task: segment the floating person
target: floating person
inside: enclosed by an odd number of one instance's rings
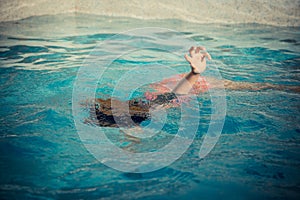
[[[200,75],[206,68],[206,59],[211,60],[211,57],[204,47],[191,47],[188,54],[184,56],[186,60],[190,65],[191,71],[186,74],[181,74],[165,79],[158,83],[151,84],[150,87],[156,91],[154,92],[145,92],[145,99],[134,99],[127,101],[121,101],[114,99],[97,99],[94,105],[91,109],[91,116],[97,119],[97,125],[105,127],[128,127],[130,128],[139,124],[151,117],[149,113],[155,104],[158,110],[159,106],[168,107],[175,107],[184,102],[188,102],[188,98],[189,94],[198,94],[203,93],[211,89],[220,89],[224,88],[228,90],[239,90],[256,91],[268,89],[281,90],[287,90],[295,92],[300,92],[300,86],[287,86],[264,83],[236,82],[225,79],[221,80],[209,77],[204,77]],[[128,123],[128,120],[121,120],[131,116],[132,121]],[[112,101],[114,106],[114,112],[112,112]],[[122,122],[124,123],[116,123],[116,121]],[[129,107],[129,114],[128,111],[128,105]]]

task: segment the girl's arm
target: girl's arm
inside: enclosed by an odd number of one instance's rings
[[[211,60],[211,56],[206,52],[204,47],[200,47],[194,48],[196,47],[191,47],[189,51],[189,55],[185,54],[185,59],[188,61],[191,67],[191,71],[183,78],[179,81],[179,82],[175,87],[172,92],[178,94],[188,94],[191,89],[198,79],[200,75],[200,73],[204,72],[206,68],[206,57],[210,60]]]

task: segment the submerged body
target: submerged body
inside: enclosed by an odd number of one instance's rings
[[[152,105],[162,105],[165,107],[175,107],[180,106],[181,103],[189,101],[188,95],[180,95],[173,93],[171,88],[175,86],[186,74],[180,74],[151,85],[155,92],[147,92],[144,94],[144,98],[133,99],[128,101],[122,101],[115,99],[96,99],[94,106],[91,110],[91,115],[96,115],[98,125],[105,127],[119,127],[120,125],[126,127],[130,127],[134,124],[124,124],[116,123],[114,118],[119,118],[121,122],[123,117],[131,117],[132,121],[137,125],[146,120],[150,119],[150,114],[149,112]],[[300,92],[300,86],[285,86],[266,83],[235,82],[228,80],[220,80],[209,77],[204,77],[200,76],[189,93],[198,95],[207,92],[211,89],[217,89],[224,88],[227,90],[241,90],[256,91],[270,89],[291,91],[296,92]],[[118,105],[116,112],[112,113],[112,101],[114,101],[114,105]],[[129,116],[124,109],[125,107],[129,108]]]

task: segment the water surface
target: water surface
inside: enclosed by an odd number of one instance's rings
[[[216,24],[202,25],[173,20],[146,21],[127,18],[122,19],[87,15],[59,15],[35,17],[13,22],[1,23],[0,68],[1,80],[0,121],[0,157],[0,186],[1,196],[6,199],[22,199],[26,198],[51,199],[203,199],[223,198],[228,199],[261,199],[282,198],[299,199],[299,168],[300,164],[299,147],[300,138],[299,113],[299,94],[289,91],[268,90],[262,91],[227,91],[227,114],[221,137],[214,149],[206,158],[199,160],[198,154],[208,121],[203,120],[192,145],[182,157],[171,165],[155,172],[140,174],[124,173],[111,169],[100,163],[85,149],[79,138],[73,121],[72,110],[72,91],[77,72],[86,57],[94,48],[100,42],[120,32],[133,28],[154,26],[173,29],[207,47],[216,62],[222,77],[233,81],[264,82],[286,85],[300,85],[299,67],[300,55],[299,46],[300,42],[299,27],[293,28],[274,27],[255,24],[226,25]],[[116,77],[137,66],[143,67],[145,63],[161,63],[171,66],[179,72],[186,72],[189,68],[183,60],[175,60],[171,55],[152,50],[141,54],[116,61],[107,72],[104,80],[98,85],[100,95],[108,94],[113,88],[112,84]],[[203,113],[209,113],[210,106],[208,93],[201,97]],[[161,145],[159,140],[154,143],[144,143],[138,147],[142,151]],[[172,37],[171,32],[165,32],[166,37]],[[171,135],[173,126],[168,126]]]

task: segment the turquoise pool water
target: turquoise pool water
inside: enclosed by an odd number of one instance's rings
[[[209,94],[204,94],[200,99],[204,118],[192,144],[182,157],[169,166],[154,172],[140,174],[119,172],[100,163],[84,147],[77,133],[72,114],[72,92],[77,73],[87,55],[102,41],[120,32],[132,28],[153,26],[173,29],[207,47],[215,61],[219,63],[218,68],[223,78],[235,81],[264,82],[275,84],[300,86],[300,38],[299,27],[294,28],[274,27],[255,24],[241,25],[220,25],[212,24],[202,25],[173,20],[155,21],[148,21],[102,17],[89,15],[59,15],[53,16],[32,17],[28,19],[0,24],[1,35],[0,56],[1,61],[0,140],[0,194],[3,199],[161,199],[271,199],[276,198],[299,199],[300,134],[299,94],[291,91],[268,90],[260,91],[226,91],[227,109],[225,123],[220,139],[208,156],[200,160],[198,154],[204,133],[206,132],[210,107]],[[117,77],[136,66],[142,67],[146,63],[162,63],[172,67],[179,72],[186,72],[188,68],[183,60],[177,60],[168,54],[153,50],[116,61],[107,72],[98,89],[99,95],[109,94],[113,87],[111,83]],[[154,142],[143,142],[136,147],[140,152],[164,145],[165,140],[158,140]],[[167,133],[174,134],[174,126],[170,125],[165,128]]]

